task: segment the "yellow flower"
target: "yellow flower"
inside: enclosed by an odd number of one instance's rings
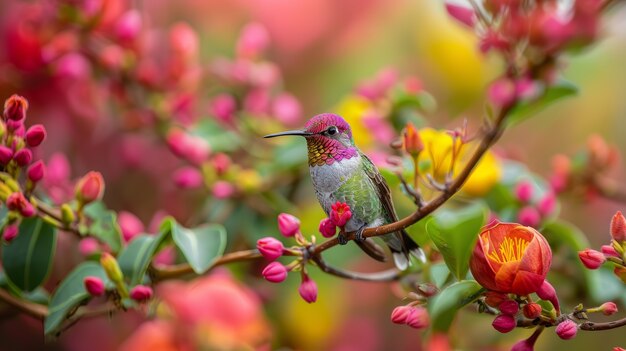
[[[353,138],[360,148],[366,150],[371,147],[374,141],[371,132],[365,126],[362,121],[363,117],[372,106],[368,100],[355,95],[347,95],[339,104],[336,109],[337,113],[338,114],[343,117],[350,126],[352,131]]]
[[[422,171],[431,174],[434,179],[440,182],[444,182],[446,175],[453,166],[453,176],[457,176],[471,156],[475,148],[474,141],[463,145],[458,138],[454,145],[457,155],[454,165],[451,166],[453,150],[453,137],[445,131],[440,131],[429,128],[422,128],[419,133],[424,145],[424,149],[419,156],[419,163]],[[500,178],[501,172],[500,164],[492,152],[487,152],[478,163],[463,186],[461,190],[465,193],[472,196],[481,196],[488,192]]]

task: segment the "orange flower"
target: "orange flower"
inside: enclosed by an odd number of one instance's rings
[[[526,295],[537,291],[544,281],[550,266],[552,257],[551,250],[546,240],[539,232],[532,228],[513,223],[496,223],[490,226],[484,227],[479,237],[470,261],[470,269],[477,282],[489,290],[505,293],[513,293],[519,295]]]
[[[423,143],[417,130],[413,124],[409,122],[403,132],[403,141],[405,151],[412,156],[415,157],[424,149]]]

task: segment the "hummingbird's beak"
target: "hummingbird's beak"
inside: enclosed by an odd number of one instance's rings
[[[309,136],[314,134],[303,130],[290,130],[292,131],[287,131],[266,135],[265,134],[264,138],[270,138],[282,136],[288,136],[292,135],[299,136]]]

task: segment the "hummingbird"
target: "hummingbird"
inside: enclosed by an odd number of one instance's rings
[[[306,138],[308,153],[308,163],[312,181],[318,201],[327,215],[330,215],[332,205],[339,201],[350,205],[352,216],[345,226],[345,230],[349,232],[356,231],[355,241],[360,248],[371,257],[383,262],[387,258],[379,247],[361,235],[365,229],[379,226],[397,221],[397,216],[394,209],[388,185],[374,164],[355,144],[349,124],[341,116],[331,113],[323,113],[313,117],[307,122],[302,130],[293,130],[267,135],[264,138],[294,135]],[[424,253],[408,235],[404,229],[380,236],[391,251],[396,267],[404,271],[410,263],[409,253],[424,262]],[[341,233],[338,238],[341,245],[348,243]]]

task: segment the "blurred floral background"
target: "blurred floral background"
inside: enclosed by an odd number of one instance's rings
[[[455,129],[466,118],[471,129],[477,127],[485,111],[485,89],[504,67],[497,57],[479,52],[477,38],[447,15],[442,1],[322,0],[277,1],[159,0],[63,0],[29,1],[5,0],[0,3],[0,96],[4,99],[16,92],[29,100],[29,123],[42,123],[47,129],[47,142],[36,152],[49,169],[44,186],[55,204],[72,198],[71,181],[91,170],[100,171],[106,180],[105,205],[116,211],[125,241],[140,233],[156,233],[161,219],[169,214],[188,227],[207,222],[223,223],[228,233],[227,252],[253,247],[258,238],[277,235],[276,214],[289,211],[301,219],[304,233],[314,234],[324,214],[316,201],[306,166],[305,143],[301,140],[262,140],[264,134],[301,127],[313,114],[337,112],[351,124],[357,144],[382,168],[392,150],[387,145],[398,136],[407,117],[424,126]],[[404,295],[398,285],[343,280],[311,270],[322,297],[310,305],[299,298],[295,277],[280,285],[269,285],[261,278],[262,261],[229,265],[194,280],[172,280],[159,285],[155,293],[158,301],[143,310],[84,319],[57,337],[46,341],[41,323],[0,304],[1,350],[230,350],[234,349],[355,350],[422,350],[423,335],[416,330],[390,323],[388,314]],[[624,84],[626,77],[626,8],[615,6],[600,29],[600,41],[564,61],[564,77],[581,87],[578,95],[540,112],[538,116],[508,130],[493,150],[497,157],[524,162],[531,171],[548,179],[553,169],[553,154],[575,154],[595,133],[626,153]],[[560,216],[581,228],[594,247],[605,243],[611,216],[624,205],[591,196],[563,198]],[[461,313],[449,338],[463,350],[506,350],[513,341],[527,336],[523,330],[504,335],[493,331],[488,316]],[[52,290],[72,267],[99,248],[69,235],[60,235],[53,270],[45,288]],[[537,350],[608,348],[624,342],[622,329],[596,333],[583,333],[574,341],[562,342],[552,333],[538,342]],[[388,267],[365,256],[351,244],[328,252],[328,262],[360,271],[375,271]],[[390,122],[382,111],[390,109],[383,98],[389,91],[419,94],[419,111]],[[168,247],[156,260],[165,265],[181,261],[180,252]],[[397,191],[394,199],[400,216],[413,211],[412,203]],[[617,164],[613,177],[624,180],[623,164]],[[565,290],[571,301],[590,298]],[[439,350],[433,337],[430,349]]]

